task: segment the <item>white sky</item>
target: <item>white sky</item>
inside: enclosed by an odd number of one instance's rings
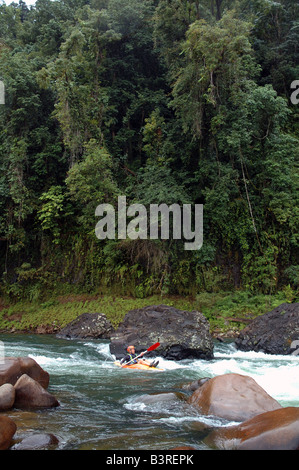
[[[6,3],[4,4],[9,5],[14,2],[18,4],[18,0],[0,0],[0,4],[2,3]],[[36,2],[36,0],[22,0],[28,5],[26,6],[34,5]]]

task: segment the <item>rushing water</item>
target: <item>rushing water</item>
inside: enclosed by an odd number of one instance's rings
[[[179,446],[191,446],[197,449],[207,449],[202,440],[203,435],[198,422],[205,423],[212,426],[221,426],[233,424],[212,416],[204,417],[173,393],[181,390],[181,385],[203,377],[211,377],[225,373],[233,372],[251,376],[273,397],[284,406],[299,406],[299,356],[276,356],[259,353],[237,351],[233,343],[216,343],[214,351],[215,358],[209,361],[199,360],[170,361],[160,358],[160,366],[166,370],[161,372],[120,369],[113,364],[114,359],[109,352],[109,342],[96,340],[64,340],[51,336],[10,334],[12,335],[0,335],[0,340],[4,342],[5,356],[31,356],[50,374],[49,392],[53,394],[61,404],[58,408],[33,412],[17,410],[12,410],[7,414],[16,422],[18,429],[15,438],[20,439],[34,432],[43,432],[56,434],[60,442],[58,449],[141,450],[166,450]],[[152,394],[159,394],[153,401]]]

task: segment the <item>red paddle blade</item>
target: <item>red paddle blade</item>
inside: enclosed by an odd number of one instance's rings
[[[155,349],[160,346],[160,343],[158,342],[154,344],[147,349],[147,352],[151,351]]]

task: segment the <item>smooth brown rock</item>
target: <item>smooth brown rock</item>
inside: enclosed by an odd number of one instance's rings
[[[15,390],[13,385],[8,383],[1,385],[0,388],[0,411],[3,411],[11,409],[13,407],[15,399]]]
[[[0,450],[5,450],[9,448],[12,442],[12,439],[16,431],[17,427],[13,420],[10,418],[6,416],[0,416]]]
[[[41,408],[50,408],[59,406],[59,403],[56,398],[44,389],[40,384],[30,377],[24,373],[18,380],[15,385],[15,391],[16,393],[14,407],[24,409]]]
[[[5,357],[3,361],[0,364],[0,385],[7,383],[14,385],[20,377],[24,374],[26,374],[33,379],[39,383],[45,388],[47,388],[49,384],[49,376],[48,372],[44,371],[34,359],[27,357]]]
[[[272,411],[282,406],[250,377],[232,373],[218,376],[211,379],[206,382],[192,394],[187,402],[199,409],[202,414],[209,415],[213,415],[233,421],[244,421],[266,411]]]
[[[215,430],[205,439],[205,443],[210,446],[225,450],[299,450],[299,408],[295,407],[287,407],[263,413],[238,425]]]

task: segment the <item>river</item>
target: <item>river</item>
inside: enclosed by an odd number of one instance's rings
[[[160,358],[160,366],[164,368],[165,372],[137,371],[117,368],[113,363],[114,358],[110,354],[108,341],[92,340],[65,340],[49,335],[1,334],[0,339],[4,344],[5,356],[29,356],[35,359],[50,375],[49,391],[59,400],[60,406],[54,409],[31,412],[14,409],[7,413],[17,424],[16,440],[37,432],[53,433],[59,440],[58,449],[69,450],[166,450],[179,446],[191,446],[200,450],[208,449],[204,443],[198,425],[199,421],[214,426],[223,426],[233,424],[214,417],[203,417],[195,410],[172,394],[166,396],[161,394],[180,391],[181,384],[203,377],[211,377],[225,373],[233,372],[251,376],[273,397],[284,406],[299,406],[299,356],[276,356],[252,352],[243,352],[236,350],[233,342],[215,343],[214,360],[197,360],[171,361]],[[154,404],[151,394],[160,394]]]

